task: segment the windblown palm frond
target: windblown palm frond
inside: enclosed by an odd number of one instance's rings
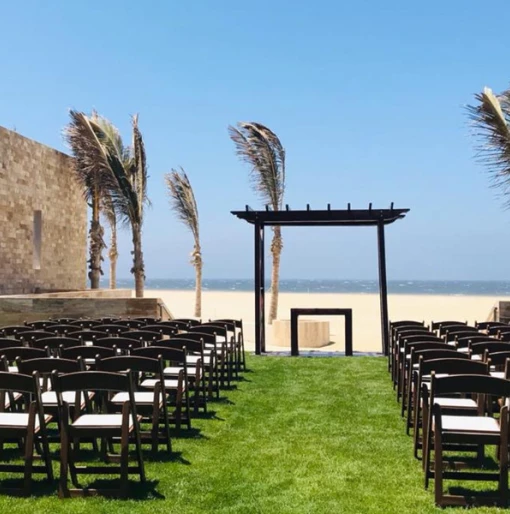
[[[179,172],[173,168],[170,173],[165,175],[165,180],[167,184],[173,210],[180,221],[184,223],[190,230],[194,236],[195,242],[199,241],[199,223],[197,203],[190,183],[185,171],[181,168]]]
[[[142,136],[138,126],[138,113],[132,117],[133,138],[132,145],[132,152],[131,181],[139,199],[139,218],[143,219],[143,208],[145,204],[150,204],[147,195],[147,178],[148,180],[145,148]]]
[[[110,187],[110,175],[109,168],[108,153],[102,143],[102,131],[98,132],[95,127],[96,125],[83,113],[72,110],[70,112],[71,121],[64,130],[64,137],[72,152],[75,159],[74,166],[77,178],[82,185],[85,198],[89,203],[93,198],[95,192],[100,195]]]
[[[253,122],[239,122],[236,127],[228,126],[229,134],[236,147],[236,152],[239,157],[251,166],[251,175],[254,188],[264,201],[275,210],[279,210],[282,205],[285,186],[285,151],[278,137],[268,128],[261,124]]]
[[[186,225],[193,234],[194,242],[194,247],[191,256],[191,263],[194,267],[196,272],[196,281],[195,316],[200,317],[201,313],[202,268],[203,264],[199,233],[199,222],[198,209],[194,193],[187,175],[181,166],[180,172],[174,169],[169,173],[165,175],[165,180],[167,185],[172,207],[178,219]]]
[[[500,187],[507,193],[510,189],[510,91],[508,90],[497,96],[488,88],[484,88],[483,92],[474,96],[479,103],[475,106],[467,106],[467,110],[476,130],[475,134],[480,141],[478,148],[478,160],[487,166],[492,175],[494,182],[494,186]]]

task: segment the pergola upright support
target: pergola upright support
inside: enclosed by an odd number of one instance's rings
[[[258,355],[265,351],[265,294],[264,285],[265,281],[264,272],[264,225],[258,221],[254,223],[254,245],[255,289],[255,353]]]
[[[388,312],[387,289],[386,264],[385,243],[384,220],[379,220],[377,224],[378,242],[379,283],[380,295],[381,326],[382,344],[382,350],[384,355],[388,355],[389,347],[389,319]]]

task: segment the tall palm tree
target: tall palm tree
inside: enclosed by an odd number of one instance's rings
[[[131,225],[133,246],[133,266],[131,270],[135,277],[136,297],[143,297],[144,285],[144,267],[142,247],[142,230],[144,206],[148,201],[146,192],[147,182],[147,171],[146,158],[143,140],[138,127],[138,115],[132,118],[133,138],[132,147],[125,147],[118,131],[109,121],[95,113],[90,117],[72,110],[71,117],[81,129],[80,137],[75,143],[74,153],[84,154],[88,160],[92,162],[96,168],[100,170],[105,182],[103,192],[109,195],[115,211],[123,223]]]
[[[473,122],[476,129],[476,136],[480,142],[478,156],[480,161],[487,165],[495,186],[503,189],[503,194],[508,194],[510,186],[510,90],[506,90],[500,95],[496,96],[487,86],[481,93],[474,95],[479,104],[472,106],[467,106],[468,113]]]
[[[195,317],[201,317],[202,271],[203,263],[200,242],[198,209],[193,190],[185,171],[181,168],[180,172],[174,169],[165,175],[165,179],[168,189],[171,201],[171,205],[178,219],[184,223],[192,233],[194,240],[194,247],[191,256],[191,264],[194,266],[196,274],[195,297]]]
[[[254,189],[269,206],[275,211],[282,209],[285,186],[285,151],[278,137],[268,128],[261,124],[253,122],[238,122],[237,127],[229,126],[228,130],[231,138],[235,145],[237,154],[242,160],[250,165]],[[274,226],[273,231],[273,237],[271,245],[272,260],[271,301],[269,315],[269,323],[276,319],[278,308],[279,277],[280,259],[283,246],[280,226]]]
[[[117,217],[113,203],[109,195],[105,195],[102,200],[102,212],[107,221],[110,228],[110,245],[108,255],[110,262],[110,289],[116,289],[116,273],[118,256],[117,233]]]
[[[64,128],[64,137],[70,147],[74,157],[74,171],[77,179],[82,188],[84,196],[92,211],[91,223],[89,233],[89,277],[92,289],[99,288],[101,275],[103,274],[101,266],[102,258],[102,251],[105,247],[103,238],[104,230],[100,222],[101,200],[108,189],[110,181],[109,177],[110,173],[107,165],[102,147],[96,139],[94,134],[94,130],[89,119],[82,113],[70,111],[71,122]]]

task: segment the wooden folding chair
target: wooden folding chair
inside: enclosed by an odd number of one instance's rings
[[[409,436],[411,426],[414,426],[414,415],[413,415],[415,403],[414,402],[416,382],[415,378],[419,370],[419,361],[426,361],[436,359],[469,359],[469,355],[458,352],[455,348],[450,347],[446,348],[432,349],[428,348],[422,349],[414,347],[411,351],[409,362],[409,379],[406,384],[406,390],[404,394],[406,406],[405,410],[402,406],[402,412],[406,412],[406,432]]]
[[[102,324],[101,322],[89,319],[82,319],[74,321],[68,323],[72,325],[76,325],[84,329],[93,329],[94,327]]]
[[[138,474],[141,482],[145,482],[145,472],[141,448],[139,418],[137,414],[132,375],[129,371],[123,374],[98,371],[84,371],[61,375],[54,373],[52,378],[53,386],[57,394],[61,424],[61,458],[59,492],[59,497],[80,496],[99,494],[127,497],[129,490],[128,474]],[[82,439],[101,438],[103,456],[106,462],[120,462],[120,466],[89,465],[82,467],[76,466],[76,452],[74,448]],[[69,407],[63,396],[66,391],[87,392],[94,392],[96,400],[97,412],[82,414],[73,420],[70,418]],[[120,488],[114,489],[81,487],[78,481],[78,473],[111,475],[117,472],[120,474]],[[127,391],[127,399],[122,405],[121,414],[114,413],[110,400],[113,394]],[[106,441],[120,438],[120,455],[109,455],[106,451]],[[129,447],[130,439],[134,441],[137,465],[129,466]],[[70,472],[73,489],[68,488],[68,476]]]
[[[429,426],[431,422],[429,415],[431,408],[429,403],[430,397],[430,385],[431,375],[433,371],[438,376],[464,374],[476,374],[487,375],[489,371],[488,364],[470,360],[468,356],[459,353],[453,358],[420,359],[418,370],[414,375],[415,386],[413,403],[415,407],[414,412],[414,431],[413,435],[414,441],[414,456],[419,459],[419,450],[423,449],[423,469],[428,469],[425,458],[427,441],[427,435],[430,431]],[[436,399],[445,409],[450,408],[453,413],[460,412],[464,414],[473,414],[478,408],[476,402],[469,399],[455,398],[438,398]],[[428,476],[425,482],[428,486]]]
[[[237,345],[239,354],[238,359],[240,364],[240,368],[245,371],[246,369],[246,361],[244,341],[244,336],[243,323],[242,319],[237,320],[235,319],[218,319],[214,320],[210,320],[210,322],[216,324],[221,324],[219,325],[226,323],[228,327],[231,325],[233,327],[235,336],[237,339]]]
[[[60,335],[64,335],[64,336],[68,335],[72,338],[72,334],[76,332],[81,331],[81,327],[75,325],[65,324],[60,324],[52,326],[46,328],[45,330],[49,332],[53,332],[55,334]]]
[[[203,345],[205,375],[207,379],[208,387],[208,397],[211,401],[215,395],[218,399],[220,395],[220,385],[221,379],[218,364],[218,362],[216,338],[214,334],[210,334],[197,332],[187,332],[175,337],[182,337],[187,340],[191,340],[199,342]],[[196,362],[197,357],[193,355],[188,355],[187,360],[191,363]]]
[[[46,350],[49,354],[55,357],[60,356],[60,352],[62,348],[68,348],[78,346],[80,346],[82,343],[80,339],[69,337],[52,337],[36,340],[32,340],[29,347],[36,348]]]
[[[144,343],[141,341],[133,338],[129,338],[124,336],[116,337],[106,336],[108,337],[98,338],[94,343],[98,346],[112,348],[116,349],[118,353],[123,354],[129,354],[133,348],[138,348],[143,347]]]
[[[43,330],[47,328],[57,324],[57,322],[49,320],[38,320],[36,321],[25,321],[25,325],[33,330],[40,331],[38,330]]]
[[[125,330],[119,334],[119,336],[134,339],[141,341],[146,345],[153,341],[161,338],[160,334],[153,332],[139,329],[135,330],[127,330],[123,329]]]
[[[152,431],[140,431],[141,443],[150,443],[155,454],[158,450],[159,445],[164,444],[168,452],[172,452],[168,411],[166,406],[167,396],[163,371],[163,363],[161,358],[156,359],[147,357],[135,356],[117,356],[103,359],[97,358],[96,367],[99,371],[124,372],[129,369],[133,374],[135,387],[134,396],[138,414],[149,419],[152,425]],[[111,404],[119,409],[128,397],[128,392],[120,392],[111,397]],[[139,384],[149,377],[157,380],[153,391],[148,392],[140,390]]]
[[[4,442],[24,440],[24,464],[0,464],[0,472],[15,473],[24,473],[23,488],[2,489],[9,494],[19,494],[28,496],[31,491],[32,473],[44,473],[51,483],[53,479],[53,473],[46,430],[47,423],[51,421],[51,416],[43,414],[39,382],[40,378],[36,372],[33,376],[17,373],[13,374],[5,371],[0,371],[0,388],[2,399],[0,406],[0,440]],[[25,398],[26,412],[6,412],[5,407],[5,393],[10,394],[21,393]],[[42,450],[41,458],[45,464],[39,465],[34,465],[34,447],[36,442],[40,443]]]
[[[203,341],[196,341],[185,338],[186,334],[181,337],[175,337],[168,339],[163,339],[155,342],[150,346],[156,346],[172,348],[179,350],[185,349],[187,354],[186,357],[187,377],[189,382],[188,387],[193,390],[192,402],[195,416],[199,413],[200,406],[204,410],[202,411],[207,412],[207,400],[205,374],[205,364],[204,345]],[[177,379],[183,368],[179,366],[171,366],[164,368],[164,373],[165,377],[173,377]],[[208,354],[209,364],[212,357]]]
[[[147,357],[154,359],[162,359],[166,366],[171,367],[178,367],[182,368],[176,379],[165,378],[164,383],[165,389],[168,395],[168,405],[174,409],[169,418],[170,422],[175,424],[177,432],[179,432],[183,423],[187,424],[187,429],[191,429],[191,415],[187,371],[185,350],[158,346],[151,346],[142,348],[134,349],[130,354],[134,356]],[[153,390],[158,382],[158,379],[153,378],[143,380],[140,384],[140,388],[144,389]]]
[[[12,325],[10,326],[5,326],[0,328],[0,335],[3,337],[10,337],[15,336],[24,332],[32,331],[32,327]]]
[[[507,507],[508,499],[508,447],[509,443],[508,424],[508,407],[506,402],[500,411],[499,419],[485,415],[482,410],[478,416],[467,416],[445,415],[441,406],[433,400],[437,395],[470,394],[476,395],[482,409],[484,402],[484,398],[492,396],[506,399],[510,398],[510,381],[494,377],[478,375],[460,375],[437,378],[433,374],[431,385],[431,401],[433,405],[433,420],[432,427],[434,442],[434,466],[435,504],[442,507],[449,505],[492,504],[496,502],[503,507]],[[454,464],[453,471],[444,469],[443,450],[444,445],[470,443],[484,447],[484,445],[496,445],[500,465],[497,473],[482,471],[460,472],[458,465]],[[498,490],[496,495],[475,497],[474,493],[456,494],[444,494],[443,479],[470,480],[490,480],[498,482]]]
[[[98,356],[103,358],[116,356],[116,349],[106,347],[91,345],[90,346],[84,345],[69,348],[63,347],[60,348],[60,355],[66,359],[77,360],[78,358],[82,358],[87,368],[92,369],[95,367],[96,359]]]

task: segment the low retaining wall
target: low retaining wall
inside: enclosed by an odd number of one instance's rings
[[[115,316],[136,317],[148,316],[161,317],[165,319],[171,319],[172,315],[160,298],[113,298],[41,297],[41,295],[29,295],[29,297],[0,297],[0,326],[4,325],[19,324],[25,321],[31,321],[42,319],[64,317],[88,317],[93,318],[111,315]]]

